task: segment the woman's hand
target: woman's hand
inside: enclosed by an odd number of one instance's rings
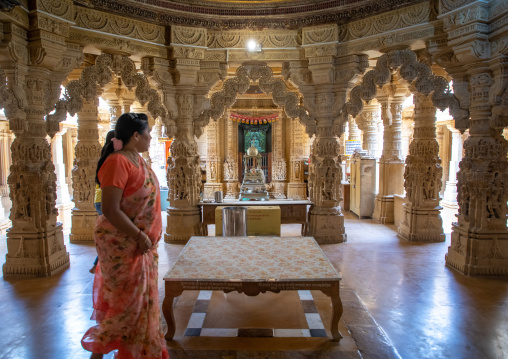
[[[142,254],[144,254],[148,252],[152,247],[152,243],[150,239],[147,234],[142,231],[140,231],[140,233],[137,238],[138,244],[140,248]]]

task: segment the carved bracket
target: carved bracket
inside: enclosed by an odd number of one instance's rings
[[[9,120],[10,129],[17,134],[21,134],[25,130],[26,124],[25,120],[26,118],[26,114],[23,110],[26,103],[26,98],[24,92],[18,92],[18,95],[7,86],[7,77],[2,67],[0,67],[0,108],[3,108],[6,116]]]

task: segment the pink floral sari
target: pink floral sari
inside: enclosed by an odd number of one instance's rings
[[[116,359],[165,359],[169,358],[162,330],[158,290],[158,261],[157,246],[162,230],[159,184],[152,170],[147,167],[144,160],[140,160],[140,173],[144,172],[145,180],[142,186],[135,193],[122,198],[120,207],[134,223],[150,237],[153,247],[146,254],[141,254],[136,240],[121,233],[103,215],[98,218],[95,229],[95,239],[99,260],[94,282],[93,297],[95,311],[92,318],[97,320],[98,324],[87,331],[82,340],[83,349],[96,353],[108,353],[118,348]]]

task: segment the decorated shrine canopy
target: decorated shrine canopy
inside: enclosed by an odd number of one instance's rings
[[[231,120],[243,123],[257,125],[269,123],[277,121],[279,119],[278,114],[274,114],[262,116],[254,117],[239,114],[235,113],[231,113],[230,118]]]

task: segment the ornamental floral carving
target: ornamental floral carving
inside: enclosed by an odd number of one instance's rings
[[[177,44],[207,47],[207,30],[204,28],[189,27],[179,26],[171,26],[171,44]]]
[[[296,30],[264,30],[255,32],[247,30],[240,30],[236,31],[209,31],[206,47],[215,49],[224,48],[240,48],[245,49],[247,41],[251,39],[255,40],[263,48],[275,48],[296,47],[301,45],[301,40]]]
[[[423,2],[412,6],[406,7],[402,9],[356,21],[341,26],[338,31],[340,35],[339,34],[338,42],[345,42],[363,38],[407,27],[425,23],[429,21],[431,10],[428,3]]]
[[[65,19],[69,21],[72,21],[73,10],[74,6],[73,5],[73,1],[69,0],[41,0],[37,2],[39,9],[45,12]]]
[[[165,27],[154,25],[143,21],[138,21],[131,18],[110,14],[94,10],[81,7],[76,7],[75,23],[78,28],[90,29],[103,33],[107,33],[159,44],[165,44]]]
[[[466,5],[475,1],[473,0],[441,0],[440,3],[440,11],[441,13],[445,13],[456,9]]]
[[[338,31],[338,26],[335,24],[328,24],[330,25],[325,25],[313,27],[305,28],[302,29],[302,45],[317,44],[322,43],[335,42],[339,40]]]

